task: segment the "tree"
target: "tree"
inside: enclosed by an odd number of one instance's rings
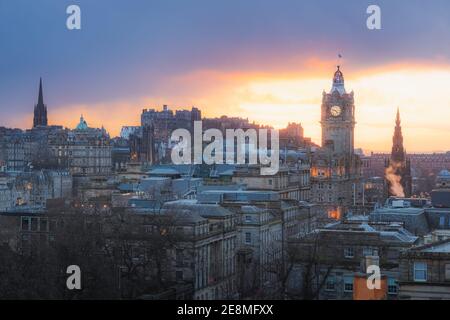
[[[291,287],[287,291],[287,296],[291,299],[298,299],[311,300],[318,299],[321,291],[327,280],[334,265],[333,258],[329,256],[330,252],[326,242],[320,240],[320,232],[315,231],[302,238],[294,240],[289,243],[290,261],[291,271],[294,265],[299,267],[301,274],[301,286]]]

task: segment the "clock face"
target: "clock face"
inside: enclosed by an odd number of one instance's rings
[[[335,117],[339,116],[341,114],[342,110],[340,106],[332,106],[330,110],[331,115]]]

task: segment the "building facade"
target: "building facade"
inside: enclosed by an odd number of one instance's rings
[[[399,298],[407,300],[429,300],[440,299],[450,300],[450,239],[446,239],[441,241],[435,242],[412,248],[403,252],[400,258],[400,277]]]

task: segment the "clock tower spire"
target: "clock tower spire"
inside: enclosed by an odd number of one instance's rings
[[[326,148],[335,153],[351,155],[354,151],[354,137],[355,115],[354,96],[353,92],[347,93],[344,84],[344,76],[339,65],[333,76],[332,87],[329,93],[323,93],[321,112],[322,138],[322,147]]]

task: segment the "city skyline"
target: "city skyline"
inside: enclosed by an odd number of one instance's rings
[[[0,2],[0,25],[6,63],[2,63],[0,76],[2,103],[0,107],[1,126],[30,128],[32,124],[32,108],[36,101],[36,88],[39,77],[43,77],[50,123],[74,128],[82,113],[93,127],[104,126],[113,136],[118,135],[121,126],[138,124],[142,108],[160,108],[165,104],[178,108],[197,106],[207,118],[223,115],[247,117],[252,121],[280,128],[293,121],[302,123],[306,133],[316,144],[320,142],[320,106],[321,92],[329,90],[335,66],[341,63],[348,90],[355,90],[356,111],[355,146],[368,151],[390,151],[396,109],[401,108],[406,152],[449,151],[447,122],[450,112],[450,98],[444,85],[450,81],[449,45],[438,40],[448,35],[448,22],[442,14],[450,4],[439,2],[425,14],[415,2],[379,3],[383,14],[383,29],[372,32],[365,28],[365,1],[340,4],[285,1],[282,7],[266,2],[241,4],[237,2],[210,4],[201,0],[195,10],[179,2],[149,4],[138,1],[131,7],[120,1],[107,2],[111,13],[102,12],[106,2],[91,3],[79,0],[84,22],[82,30],[71,32],[64,28],[66,2],[41,1],[39,5],[20,2]],[[421,17],[422,24],[407,24],[415,17]],[[18,68],[12,66],[20,60],[25,62]],[[33,38],[22,41],[32,30]],[[231,19],[235,25],[224,24]],[[336,59],[339,52],[344,59]]]
[[[307,300],[450,300],[450,91],[450,42],[450,1],[434,0],[432,6],[420,0],[276,0],[38,0],[0,0],[0,262],[0,300],[90,300],[115,301],[138,300],[158,307],[158,301],[165,300],[162,311],[166,317],[284,316]]]

